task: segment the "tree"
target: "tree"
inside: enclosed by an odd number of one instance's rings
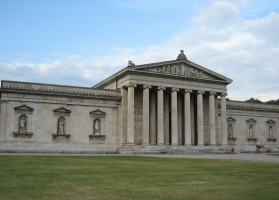
[[[258,99],[254,99],[253,97],[248,100],[245,100],[245,102],[259,103],[264,103]]]
[[[276,100],[272,100],[265,102],[268,104],[279,104],[279,98]]]

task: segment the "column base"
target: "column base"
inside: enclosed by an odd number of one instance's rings
[[[135,144],[133,143],[126,143],[126,146],[135,146]]]
[[[192,146],[192,144],[188,143],[189,144],[184,144],[184,146]]]
[[[141,145],[146,146],[150,146],[150,143],[144,143]]]
[[[197,146],[199,147],[203,147],[205,145],[203,144],[198,144]]]
[[[166,144],[162,143],[158,143],[157,146],[164,146]]]
[[[173,143],[175,144],[171,144],[171,146],[178,146],[178,143]]]
[[[228,144],[221,144],[221,146],[228,146]]]
[[[211,144],[208,146],[217,146],[217,144]]]

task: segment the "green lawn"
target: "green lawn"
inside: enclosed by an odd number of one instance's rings
[[[87,156],[0,156],[0,199],[110,199],[222,199],[279,199],[279,163],[274,163],[231,160],[215,160],[193,159],[165,158],[117,156],[97,156],[95,157]]]

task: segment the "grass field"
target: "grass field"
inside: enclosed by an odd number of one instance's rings
[[[193,159],[165,158],[141,157],[115,156],[97,156],[95,157],[87,156],[0,156],[0,199],[110,199],[224,199],[279,199],[279,163],[274,163],[232,160],[215,160]]]

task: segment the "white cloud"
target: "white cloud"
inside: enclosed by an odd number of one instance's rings
[[[279,14],[271,13],[267,16],[256,21],[246,21],[240,17],[240,13],[237,6],[240,6],[241,2],[237,5],[229,2],[218,1],[213,3],[193,18],[193,27],[187,31],[178,33],[169,39],[169,44],[166,46],[151,46],[142,53],[138,53],[135,49],[129,48],[112,47],[112,51],[118,52],[105,57],[99,57],[85,58],[81,55],[68,55],[52,54],[56,59],[38,65],[34,65],[19,63],[0,63],[1,79],[5,79],[38,82],[44,82],[56,84],[63,84],[85,86],[89,87],[108,77],[117,71],[127,66],[128,60],[132,60],[136,65],[171,60],[175,60],[180,50],[183,49],[188,59],[234,80],[232,84],[228,86],[229,99],[238,100],[245,100],[251,97],[258,98],[264,101],[279,98],[278,90],[279,86],[278,78],[279,74],[279,39],[278,35],[279,31]]]
[[[81,59],[84,57],[80,55],[63,55],[67,58],[65,59],[72,60],[76,60]]]
[[[229,26],[236,25],[240,22],[241,22],[241,18],[240,13],[236,5],[232,3],[224,1],[216,1],[218,2],[213,2],[208,8],[204,10],[195,17],[193,18],[193,22],[198,25],[203,27],[216,29],[219,30]]]

